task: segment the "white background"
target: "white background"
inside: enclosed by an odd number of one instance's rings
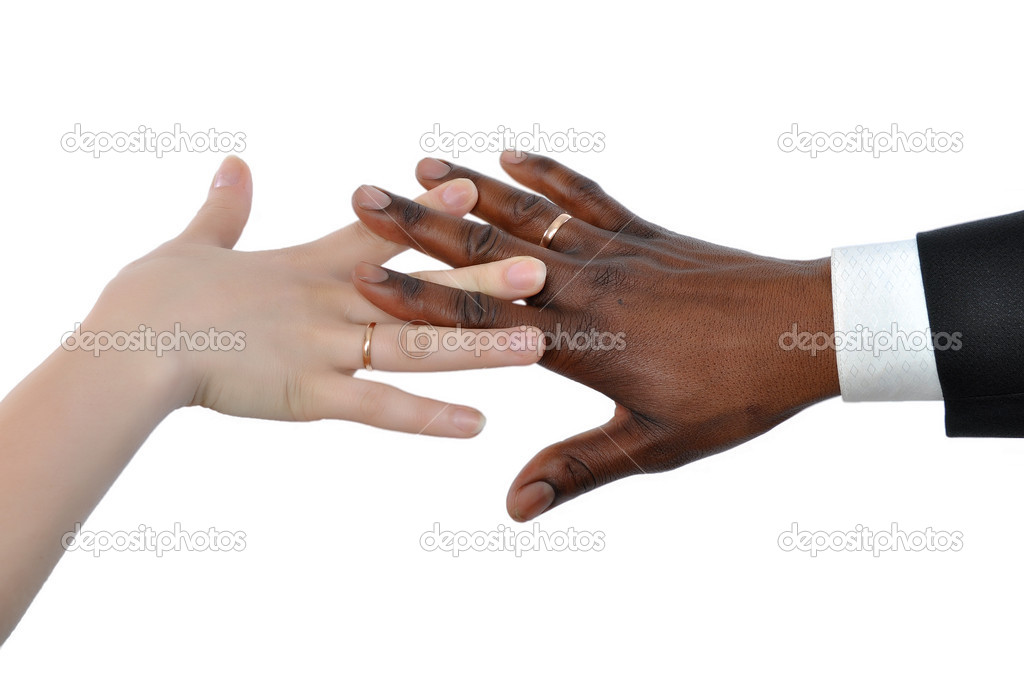
[[[70,554],[64,558],[0,654],[1,677],[541,677],[861,677],[997,677],[1018,666],[1024,559],[1019,522],[1024,461],[1020,442],[945,439],[941,404],[820,404],[750,444],[670,473],[622,480],[544,515],[541,529],[604,531],[606,549],[587,553],[469,553],[456,558],[419,549],[419,536],[439,521],[443,529],[477,531],[508,525],[504,494],[518,469],[542,446],[608,420],[612,404],[586,388],[533,367],[451,375],[374,375],[412,391],[479,406],[490,419],[479,438],[456,442],[384,432],[349,423],[286,424],[234,419],[198,409],[175,413],[155,432],[87,523],[91,530],[173,529],[245,531],[247,549],[240,553]],[[675,230],[751,251],[794,259],[826,256],[832,246],[910,238],[918,231],[1024,208],[1019,17],[962,3],[857,4],[829,10],[819,3],[708,3],[695,10],[640,3],[415,3],[319,5],[90,6],[17,3],[0,24],[3,132],[0,270],[2,317],[0,392],[9,390],[54,348],[120,267],[178,232],[199,206],[221,157],[212,153],[69,155],[58,142],[77,123],[92,130],[242,130],[255,180],[255,207],[240,249],[276,248],[310,240],[351,221],[350,193],[364,181],[413,195],[420,137],[437,123],[448,131],[581,130],[604,132],[605,151],[560,155],[640,214]],[[899,128],[963,132],[960,154],[831,154],[815,159],[779,151],[775,140],[795,122],[809,131]],[[886,529],[962,531],[965,547],[957,553],[786,553],[776,540],[794,522],[808,530]],[[500,175],[496,154],[468,154],[459,162]],[[408,253],[392,264],[407,271],[430,263]]]

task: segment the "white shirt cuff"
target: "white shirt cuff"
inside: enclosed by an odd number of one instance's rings
[[[916,239],[891,243],[835,248],[831,257],[835,344],[841,392],[844,401],[883,401],[942,400],[942,394],[937,371]]]

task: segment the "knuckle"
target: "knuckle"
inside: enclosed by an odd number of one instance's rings
[[[416,226],[424,222],[429,214],[429,211],[427,207],[415,202],[407,201],[402,209],[402,218],[404,223],[409,226]]]
[[[309,311],[314,313],[323,310],[329,310],[335,308],[340,297],[340,291],[338,286],[331,281],[323,280],[315,280],[308,283],[303,289],[306,293],[305,306]]]
[[[199,214],[205,216],[219,219],[226,216],[230,216],[235,209],[235,205],[233,201],[221,196],[209,198],[200,209]]]
[[[362,221],[358,221],[354,230],[358,240],[365,246],[373,248],[378,248],[383,244],[388,243],[386,239],[377,234],[373,231]]]
[[[539,214],[546,210],[547,206],[546,202],[538,195],[524,192],[514,198],[511,208],[512,214],[517,224],[522,224],[532,220]]]
[[[474,262],[491,256],[501,247],[503,231],[490,224],[477,224],[471,229],[465,242],[466,254],[469,261]]]
[[[283,399],[286,412],[290,413],[293,420],[297,422],[307,422],[316,419],[316,415],[310,404],[309,392],[305,383],[300,376],[291,376],[286,382],[283,391]]]
[[[592,470],[583,459],[571,454],[564,454],[562,464],[566,476],[572,483],[574,487],[583,493],[591,491],[598,486],[598,479]]]
[[[678,240],[678,235],[666,231],[661,228],[627,211],[609,208],[607,219],[612,226],[611,230],[617,232],[627,232],[641,239],[656,239],[670,243]]]
[[[604,192],[597,182],[585,176],[573,174],[568,180],[567,187],[568,196],[574,201],[585,204],[591,204],[601,201],[604,197]]]
[[[369,423],[377,421],[385,413],[386,407],[386,399],[383,391],[376,389],[368,389],[361,394],[357,407],[357,414],[361,422]]]
[[[495,325],[496,311],[490,304],[486,296],[480,292],[462,292],[458,305],[458,315],[464,325],[468,327],[491,327]]]
[[[424,280],[410,276],[402,276],[399,285],[399,291],[403,299],[415,299],[422,295],[425,289],[426,283]]]

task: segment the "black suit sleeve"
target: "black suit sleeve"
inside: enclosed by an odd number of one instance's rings
[[[946,432],[951,437],[1024,437],[1024,215],[1024,211],[918,234],[917,240],[931,331],[936,338],[936,363],[946,409]],[[959,336],[959,348],[948,339]]]

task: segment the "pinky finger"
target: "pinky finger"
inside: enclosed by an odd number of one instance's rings
[[[477,435],[483,428],[486,420],[480,412],[472,408],[443,402],[411,394],[389,385],[337,374],[326,377],[314,385],[309,396],[312,403],[310,410],[311,419],[337,419],[358,422],[384,429],[408,433],[457,438],[468,438]]]

